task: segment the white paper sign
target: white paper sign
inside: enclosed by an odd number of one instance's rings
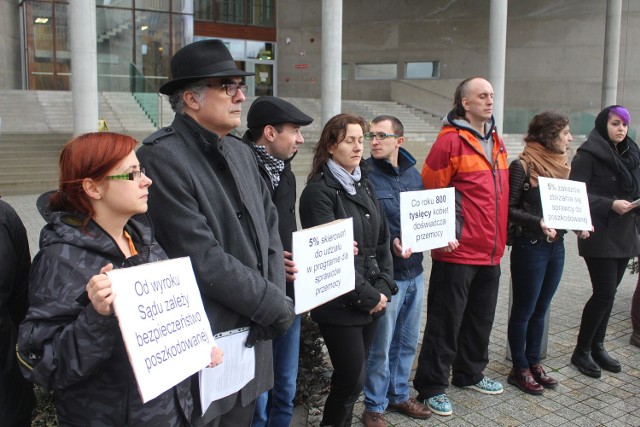
[[[353,218],[347,218],[333,221],[329,223],[299,231],[293,233],[293,240],[292,244],[293,256],[298,271],[294,285],[295,301],[295,314],[300,314],[331,300],[350,291],[355,288],[355,273],[353,249]]]
[[[208,365],[211,361],[211,349],[215,344],[208,318],[205,313],[189,257],[179,258],[108,272],[115,295],[114,308],[142,399],[144,403],[157,396]]]
[[[576,181],[538,177],[540,194],[544,220],[547,227],[556,229],[573,230],[592,230],[592,225],[587,193],[585,183]]]
[[[249,327],[221,333],[215,335],[216,344],[223,351],[224,359],[223,363],[214,367],[201,370],[199,374],[199,385],[202,414],[205,414],[211,402],[220,399],[238,391],[255,377],[255,347],[249,348],[245,346],[248,335]]]
[[[449,242],[455,240],[455,188],[448,187],[440,189],[400,192],[401,239],[404,250],[411,248],[413,253],[447,246]]]

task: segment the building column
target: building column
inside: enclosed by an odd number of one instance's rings
[[[493,113],[496,127],[499,133],[504,133],[503,125],[504,103],[504,97],[506,57],[507,17],[507,0],[491,0],[490,6],[489,51],[489,72],[488,79],[492,85],[494,92],[494,96]]]
[[[322,0],[322,78],[321,101],[321,113],[322,127],[332,117],[341,112],[342,58],[342,0]]]
[[[98,127],[98,99],[97,66],[96,14],[96,1],[70,1],[68,6],[70,23],[71,45],[71,84],[73,104],[74,130],[74,135],[95,131]]]
[[[622,0],[608,0],[607,3],[604,52],[603,63],[603,82],[602,91],[601,108],[617,103],[617,93],[620,46],[621,21],[622,7]]]

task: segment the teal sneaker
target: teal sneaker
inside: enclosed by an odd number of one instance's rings
[[[470,386],[466,387],[477,391],[484,394],[495,395],[503,393],[503,387],[501,383],[497,381],[489,379],[488,377],[484,377],[482,380],[477,383]]]
[[[446,394],[443,393],[432,397],[425,400],[424,404],[430,408],[433,413],[442,416],[449,416],[453,413],[451,404]]]

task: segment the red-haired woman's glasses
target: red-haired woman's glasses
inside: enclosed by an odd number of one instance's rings
[[[140,168],[142,169],[138,170],[128,173],[116,175],[107,176],[106,179],[113,180],[126,180],[137,181],[141,179],[143,173],[144,175],[145,173],[145,168]]]

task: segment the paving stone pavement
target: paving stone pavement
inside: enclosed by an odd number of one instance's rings
[[[548,354],[543,363],[549,373],[561,382],[556,390],[546,390],[543,396],[533,396],[523,393],[506,381],[511,365],[505,357],[510,278],[508,251],[502,262],[502,274],[498,305],[489,350],[490,362],[484,374],[502,382],[505,389],[503,394],[496,396],[483,395],[473,391],[450,387],[447,393],[453,404],[454,414],[448,417],[433,416],[426,421],[414,420],[396,413],[388,413],[384,416],[389,426],[423,426],[437,425],[460,426],[609,426],[640,426],[640,349],[629,345],[629,337],[631,333],[630,312],[631,299],[638,276],[626,274],[621,284],[611,316],[606,343],[608,351],[622,363],[622,373],[615,374],[604,371],[600,379],[593,379],[580,374],[570,362],[583,307],[590,295],[590,282],[583,260],[578,256],[575,238],[569,234],[566,243],[566,261],[562,281],[551,307],[548,344]],[[37,252],[39,232],[44,223],[35,209],[36,194],[2,197],[19,213],[28,231],[32,255]],[[296,407],[292,427],[309,426],[304,407]],[[354,411],[354,426],[360,426],[363,405],[361,396]],[[426,278],[430,269],[430,258],[425,256]]]

